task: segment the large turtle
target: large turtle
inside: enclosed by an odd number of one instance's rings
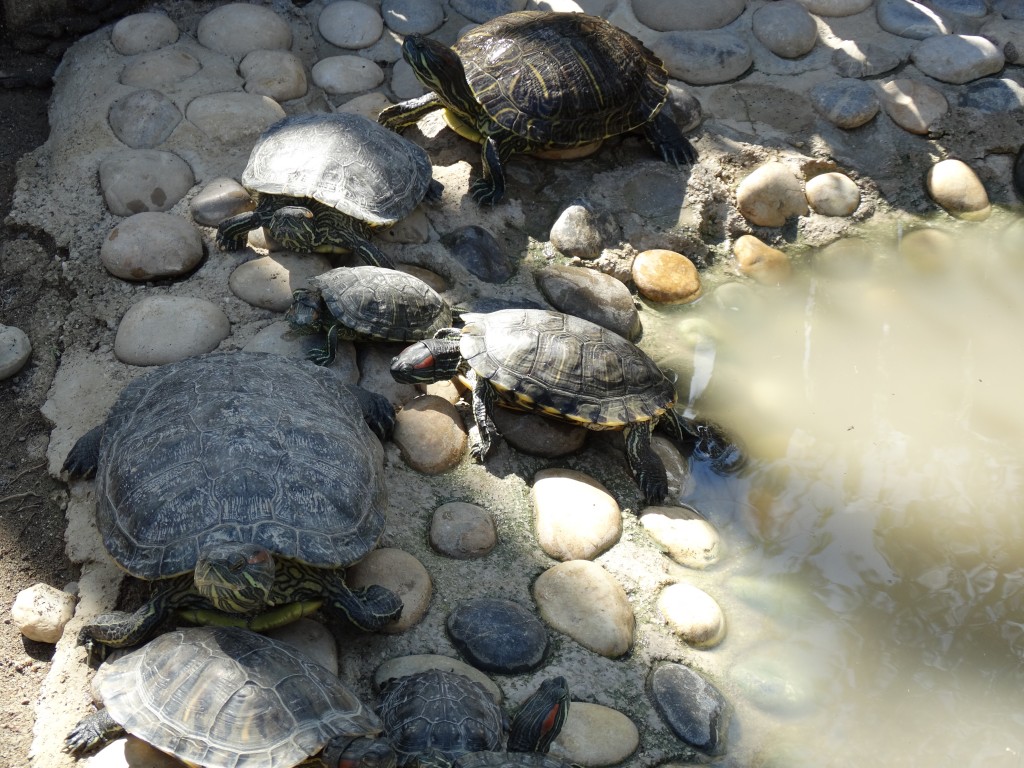
[[[395,753],[382,734],[381,721],[338,677],[289,645],[243,629],[223,627],[186,628],[161,635],[144,646],[103,665],[94,677],[93,687],[104,708],[82,719],[66,737],[65,749],[80,755],[126,732],[190,764],[213,768],[289,768],[298,764],[384,768],[395,766]],[[317,762],[304,762],[319,753]]]
[[[423,149],[358,114],[334,113],[287,117],[271,126],[258,138],[240,181],[255,197],[256,209],[227,218],[218,225],[217,242],[223,251],[243,248],[248,231],[265,226],[272,238],[289,250],[308,252],[352,252],[370,264],[390,268],[394,264],[369,239],[373,230],[392,225],[409,214],[424,198],[439,199],[443,187],[432,179],[430,160]]]
[[[575,148],[638,129],[665,161],[675,164],[695,162],[696,153],[664,108],[668,95],[667,74],[662,62],[637,39],[603,19],[580,13],[524,11],[503,15],[470,30],[451,47],[419,35],[408,35],[401,49],[417,78],[431,93],[384,109],[377,120],[392,130],[403,130],[431,111],[444,108],[450,125],[464,136],[482,142],[483,178],[474,182],[470,191],[477,202],[490,205],[503,198],[505,186],[503,165],[514,152]]]
[[[192,622],[230,624],[261,630],[285,624],[319,608],[371,631],[399,617],[402,605],[397,595],[378,585],[350,591],[340,571],[374,549],[384,530],[387,493],[383,473],[383,449],[366,424],[368,420],[382,436],[393,426],[394,410],[384,397],[342,384],[327,369],[272,354],[236,352],[211,354],[161,366],[133,380],[123,389],[104,424],[85,434],[70,451],[64,467],[72,477],[96,474],[97,526],[111,557],[132,576],[156,582],[154,596],[134,613],[116,612],[99,616],[81,630],[79,640],[88,646],[117,647],[140,643],[175,609]]]
[[[292,304],[286,317],[295,329],[325,332],[325,346],[311,351],[309,358],[320,365],[330,365],[334,359],[339,339],[366,341],[382,341],[405,342],[432,337],[436,331],[452,325],[451,306],[429,285],[415,276],[395,270],[369,266],[338,268],[309,279],[309,288],[294,291]]]

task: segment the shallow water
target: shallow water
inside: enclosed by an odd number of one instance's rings
[[[646,321],[648,346],[667,364],[687,369],[696,343],[715,344],[710,380],[693,407],[722,421],[748,445],[753,460],[746,476],[723,482],[707,474],[693,477],[683,496],[724,531],[733,554],[719,566],[719,596],[730,619],[730,638],[707,658],[737,706],[729,765],[1019,766],[1024,764],[1024,362],[1020,337],[1024,328],[1024,223],[1003,212],[983,227],[955,227],[948,247],[918,247],[898,223],[867,234],[852,251],[802,253],[798,272],[785,287],[725,284],[695,304]]]

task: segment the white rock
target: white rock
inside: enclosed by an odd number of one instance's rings
[[[449,470],[461,462],[468,443],[461,416],[453,405],[443,398],[433,395],[423,395],[406,403],[398,415],[392,439],[399,448],[403,458],[410,467],[426,474],[440,474]]]
[[[624,714],[612,708],[593,703],[573,701],[561,730],[551,747],[550,752],[553,756],[585,766],[608,766],[623,763],[637,750],[640,741],[638,729],[631,719]]]
[[[667,32],[658,37],[652,47],[653,52],[662,60],[670,75],[692,85],[705,85],[723,83],[738,77],[748,70],[753,62],[753,52],[743,37],[730,31],[721,30],[706,32]]]
[[[806,182],[805,187],[806,198],[811,208],[817,213],[828,216],[849,216],[856,210],[860,203],[860,194],[858,186],[854,181],[844,174],[836,172],[830,172],[817,175]]]
[[[394,64],[391,81],[392,91],[397,99],[402,100],[410,99],[425,94],[427,90],[416,77],[413,68],[402,58]]]
[[[214,350],[230,334],[230,321],[219,307],[206,299],[183,296],[147,296],[131,306],[121,320],[115,337],[114,355],[126,364],[144,366],[170,363]]]
[[[311,75],[314,83],[329,94],[340,94],[357,93],[375,88],[384,81],[384,71],[375,63],[356,55],[343,55],[323,58],[312,67]]]
[[[808,210],[806,198],[800,180],[788,164],[772,161],[759,167],[740,182],[736,192],[737,207],[743,216],[756,225],[775,227],[782,226],[788,218],[807,214]]]
[[[26,333],[18,327],[0,324],[0,380],[8,379],[18,373],[25,365],[31,354],[31,343]]]
[[[186,274],[194,269],[202,260],[204,255],[202,239],[197,229],[183,217],[171,214],[156,212],[143,212],[127,217],[116,226],[104,241],[100,250],[100,260],[110,273],[125,280],[142,281],[160,277],[171,277]]]
[[[752,29],[754,34],[761,43],[773,53],[784,58],[796,58],[804,55],[813,49],[817,41],[817,26],[813,17],[802,5],[794,0],[781,0],[762,6],[755,11],[752,17]]]
[[[672,559],[684,566],[699,569],[703,569],[713,565],[721,559],[722,553],[721,539],[715,527],[696,510],[686,505],[680,506],[648,506],[641,515],[640,522],[649,535],[659,544],[665,548]]]
[[[928,173],[926,181],[928,192],[932,199],[950,214],[962,219],[977,221],[986,219],[991,213],[991,208],[986,190],[975,172],[963,161],[955,159],[947,159],[933,165]]]
[[[292,43],[292,31],[287,21],[269,8],[245,3],[230,3],[216,8],[208,13],[200,20],[197,31],[197,38],[202,45],[215,51],[240,59],[253,50],[289,50]]]
[[[123,18],[116,23],[111,31],[111,43],[118,52],[126,56],[153,51],[176,42],[180,33],[176,23],[163,13],[154,12],[132,14]]]
[[[128,86],[143,88],[165,88],[188,78],[198,72],[202,67],[201,61],[187,51],[177,46],[141,55],[127,63],[120,73],[119,82]]]
[[[558,560],[592,560],[610,548],[620,539],[622,532],[621,510],[613,497],[598,481],[582,473],[564,469],[546,469],[537,473],[534,478],[532,497],[538,543],[548,555]]]
[[[379,92],[370,92],[355,97],[346,101],[339,106],[336,111],[353,113],[361,115],[375,121],[380,112],[385,108],[390,106],[390,102],[385,95]]]
[[[493,512],[474,504],[456,501],[443,504],[432,513],[428,540],[435,551],[456,559],[465,559],[481,557],[491,552],[497,543],[497,532]]]
[[[308,279],[332,269],[330,261],[321,254],[296,254],[277,252],[266,256],[243,262],[229,276],[229,287],[234,294],[251,305],[283,313],[292,305],[292,291],[307,287]]]
[[[352,49],[361,49],[370,46],[380,38],[383,31],[384,23],[379,13],[371,6],[355,0],[339,0],[326,5],[320,14],[317,24],[320,34],[329,42],[341,48]]]
[[[381,4],[381,10],[384,21],[388,28],[401,35],[430,33],[440,27],[444,21],[444,10],[441,3],[436,0],[384,0]]]
[[[73,595],[43,583],[39,583],[19,591],[11,608],[10,615],[13,622],[22,635],[31,640],[46,643],[55,643],[61,638],[66,624],[73,617],[76,600]]]
[[[402,614],[399,619],[384,626],[380,631],[387,634],[398,634],[404,632],[419,622],[428,611],[432,590],[432,581],[426,568],[412,555],[402,550],[393,548],[379,548],[372,551],[358,563],[348,569],[345,579],[351,588],[356,589],[378,584],[396,593],[403,603]]]
[[[308,85],[305,70],[299,58],[289,51],[267,50],[257,50],[246,55],[239,65],[239,71],[245,79],[244,89],[250,93],[267,96],[278,102],[286,101],[302,97],[307,93]]]
[[[675,0],[632,0],[632,9],[637,19],[646,26],[658,31],[711,30],[718,29],[734,21],[746,8],[746,0],[689,0],[682,2]]]
[[[890,118],[903,129],[915,134],[927,134],[930,126],[948,111],[948,103],[943,94],[923,81],[904,78],[881,83],[883,105]]]
[[[227,92],[210,94],[198,97],[189,103],[186,109],[186,118],[210,138],[223,143],[239,143],[252,141],[271,125],[286,116],[285,110],[274,100],[264,95],[244,93]]]
[[[195,182],[191,167],[180,157],[174,153],[152,149],[125,149],[115,151],[100,162],[99,169],[100,187],[109,210],[116,215],[123,216],[149,211],[161,212],[169,210],[188,192]]]
[[[983,37],[966,35],[941,35],[926,38],[912,52],[912,61],[924,74],[946,83],[961,84],[999,72],[1005,64],[1004,55],[991,41]]]
[[[196,196],[190,201],[189,208],[195,222],[201,225],[216,227],[225,218],[251,210],[255,207],[249,193],[234,179],[226,177],[217,177],[210,180]]]
[[[819,16],[840,17],[853,15],[864,11],[872,5],[873,0],[798,0],[812,13]]]
[[[713,598],[701,589],[685,583],[678,583],[666,587],[661,593],[658,599],[659,610],[668,622],[673,632],[690,645],[702,648],[711,647],[721,642],[725,635],[725,620],[721,608]]]

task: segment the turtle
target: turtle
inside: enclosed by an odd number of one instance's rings
[[[381,720],[337,676],[290,645],[244,629],[229,627],[193,627],[162,634],[143,646],[102,665],[93,679],[94,691],[105,707],[79,721],[65,739],[65,751],[81,755],[126,732],[188,763],[213,768],[289,768],[298,764],[386,768],[395,766],[395,753],[382,733]],[[307,762],[307,758],[319,754],[320,759]]]
[[[329,365],[334,361],[338,339],[405,342],[432,337],[435,332],[452,324],[451,306],[429,285],[413,275],[395,270],[371,266],[358,266],[349,268],[341,267],[311,278],[308,288],[294,291],[292,304],[286,316],[294,328],[315,331],[325,331],[326,346],[311,351],[308,358],[320,365]]]
[[[350,591],[341,571],[373,550],[384,531],[387,496],[383,473],[383,448],[366,423],[374,424],[381,437],[394,426],[394,409],[383,396],[343,384],[329,371],[304,361],[258,352],[217,352],[158,367],[132,380],[121,392],[104,423],[86,433],[72,448],[63,466],[69,477],[96,477],[96,522],[107,551],[121,568],[139,579],[153,582],[154,595],[133,613],[115,612],[96,616],[78,635],[91,654],[143,642],[174,610],[191,623],[236,625],[262,630],[278,627],[322,607],[330,617],[373,631],[398,618],[403,604],[394,593],[378,584]]]
[[[409,34],[402,43],[402,55],[429,94],[387,107],[378,116],[379,123],[399,132],[432,111],[444,109],[447,122],[460,134],[482,143],[483,177],[472,184],[470,192],[478,204],[496,204],[505,194],[504,164],[514,153],[573,149],[638,129],[664,160],[676,166],[696,163],[696,152],[664,108],[668,98],[667,73],[661,61],[636,38],[598,16],[569,12],[521,11],[499,16],[470,30],[450,47],[422,35]]]
[[[430,669],[386,681],[382,687],[376,711],[398,757],[398,765],[425,768],[447,768],[461,756],[481,751],[500,752],[507,738],[507,752],[546,753],[561,728],[569,709],[570,695],[566,678],[559,676],[545,680],[523,705],[509,724],[507,716],[489,692],[478,682],[458,673],[442,669]]]
[[[393,268],[391,260],[369,240],[373,230],[396,224],[425,199],[438,200],[444,187],[433,179],[430,160],[423,149],[359,114],[339,113],[289,116],[270,126],[257,140],[240,181],[254,197],[256,209],[224,219],[218,226],[216,238],[218,247],[229,252],[243,248],[249,231],[264,226],[274,240],[290,250],[303,252],[352,253],[372,265]]]

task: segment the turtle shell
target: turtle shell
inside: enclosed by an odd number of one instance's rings
[[[460,757],[454,764],[454,768],[574,768],[574,764],[556,757],[544,754],[517,752],[477,752]]]
[[[141,648],[100,666],[92,686],[111,716],[132,735],[191,764],[217,768],[291,768],[317,752],[335,735],[377,735],[382,729],[379,719],[333,674],[289,645],[243,629],[207,626],[164,633]]]
[[[372,266],[333,269],[311,279],[310,284],[319,291],[330,312],[339,323],[368,339],[387,341],[412,341],[432,337],[437,330],[452,326],[452,314],[449,304],[429,285],[415,276],[400,271]]]
[[[668,98],[667,73],[661,61],[636,38],[599,17],[584,14],[525,11],[506,14],[474,28],[453,45],[463,64],[469,85],[485,113],[502,128],[526,139],[531,146],[571,147],[634,130],[654,118]]]
[[[606,328],[574,316],[548,310],[509,309],[481,315],[465,315],[466,324],[460,338],[460,353],[476,374],[488,380],[501,400],[514,407],[547,413],[595,429],[612,429],[657,418],[675,402],[675,387],[652,359],[637,346]]]
[[[431,181],[431,164],[425,150],[363,116],[350,113],[329,113],[287,117],[268,128],[256,142],[241,178],[242,186],[261,194],[311,198],[375,227],[391,225],[409,214],[425,197]]]
[[[156,368],[127,384],[106,419],[99,451],[96,488],[98,528],[112,557],[131,574],[144,579],[164,578],[194,570],[200,550],[209,544],[230,541],[258,543],[275,553],[318,567],[343,567],[364,557],[376,544],[384,530],[386,498],[382,446],[366,424],[356,398],[330,372],[306,362],[269,354],[237,352],[209,354]]]

